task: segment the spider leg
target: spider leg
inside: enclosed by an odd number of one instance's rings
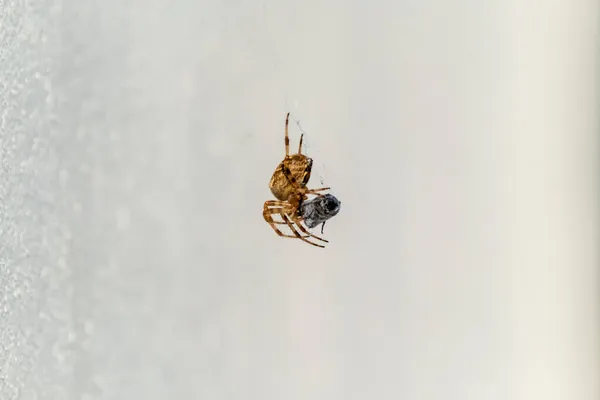
[[[294,225],[290,226],[291,222],[286,220],[285,214],[287,210],[281,207],[275,207],[271,208],[268,208],[268,214],[269,214],[267,218],[265,218],[269,224],[287,225],[292,231],[294,230],[293,226]],[[273,219],[273,215],[279,214],[284,221],[276,221]],[[294,235],[282,234],[280,236],[295,238],[298,236]],[[307,235],[308,236],[301,236],[305,238],[311,237]],[[269,220],[266,219],[269,218]]]
[[[289,117],[290,113],[288,112],[286,117],[285,128],[285,154],[287,158],[289,154],[289,142],[288,129]]]
[[[285,222],[277,222],[273,220],[270,210],[266,209],[263,212],[263,216],[265,220],[271,227],[275,232],[277,234],[282,237],[297,238],[297,236],[293,235],[285,234],[278,229],[276,225],[277,224],[284,224],[288,226],[289,228],[289,223]]]
[[[323,191],[328,190],[330,190],[330,187],[322,187],[324,188],[313,189],[309,189],[305,192],[303,193],[308,194],[312,194]]]
[[[298,149],[298,154],[301,154],[302,145],[303,141],[303,137],[304,133],[302,133],[300,139],[300,141]]]
[[[304,238],[311,237],[324,242],[328,243],[329,241],[313,234],[306,229],[302,224],[302,218],[294,215],[291,209],[290,211],[291,205],[284,201],[273,200],[265,201],[263,215],[266,220],[276,232],[280,236],[289,236],[282,233],[274,224],[287,224],[295,235],[299,238],[311,244],[313,243]],[[273,220],[272,215],[278,213],[285,222],[283,223]],[[299,230],[307,236],[302,236],[294,229],[293,224],[297,226]],[[321,188],[320,190],[324,190],[329,188]]]
[[[309,235],[309,236],[327,243],[330,242],[327,240],[312,234],[307,229],[302,226],[301,221],[299,218],[295,217],[293,217],[292,220],[304,234]]]
[[[286,209],[285,206],[288,204],[285,202],[272,200],[265,202],[263,212],[263,216],[265,220],[278,235],[284,237],[294,238],[298,238],[294,228],[290,220],[286,221],[285,213]],[[285,234],[279,230],[276,226],[277,224],[287,225],[291,231],[295,233],[294,235]],[[272,216],[275,214],[280,215],[285,222],[275,221]],[[310,236],[303,236],[305,237],[300,237],[301,239]]]
[[[269,200],[264,203],[263,214],[264,219],[279,236],[286,237],[297,238],[314,246],[324,248],[324,246],[314,243],[306,239],[306,237],[301,235],[295,228],[289,216],[286,214],[290,212],[291,205],[287,202],[274,200]],[[294,235],[294,236],[284,234],[277,228],[276,223],[272,218],[272,214],[279,214],[288,226]],[[301,226],[299,226],[302,231],[310,236],[313,236]]]
[[[292,222],[289,217],[285,214],[281,214],[284,219],[289,222],[289,226],[292,231],[296,236],[298,238],[304,241],[305,242],[317,247],[324,248],[325,246],[314,243],[308,240],[303,236],[293,227]],[[310,235],[311,236],[315,237],[314,235],[310,234],[311,233],[307,231],[297,222],[296,221],[296,226],[297,226],[305,233]],[[322,240],[326,242],[328,242],[327,240],[321,239]]]
[[[289,119],[290,113],[288,112],[286,116],[285,129],[285,136],[284,140],[285,146],[285,156],[282,167],[283,167],[283,172],[290,182],[295,189],[299,189],[300,185],[292,175],[287,162],[291,158],[289,155],[289,142],[290,144],[289,135]],[[303,134],[302,132],[298,149],[298,154],[301,154],[301,150],[303,142]]]
[[[288,179],[294,188],[298,190],[301,189],[300,185],[292,175],[287,163],[288,159],[290,159],[289,152],[289,142],[290,144],[289,135],[289,118],[290,114],[289,111],[286,115],[285,128],[285,136],[284,140],[285,146],[285,157],[282,165],[284,174]],[[309,194],[330,189],[331,188],[322,188],[318,189],[311,189],[303,193],[309,193]],[[301,154],[304,133],[302,133],[300,139],[298,150],[298,154]]]
[[[264,209],[276,207],[282,208],[287,210],[290,206],[289,202],[277,200],[267,200],[264,204]]]

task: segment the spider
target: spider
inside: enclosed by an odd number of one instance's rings
[[[285,124],[285,157],[276,169],[270,180],[269,187],[276,200],[268,200],[264,203],[263,216],[265,220],[279,236],[299,239],[314,246],[323,248],[326,246],[307,240],[313,238],[328,243],[328,241],[309,232],[302,224],[303,217],[301,213],[301,204],[308,199],[308,194],[314,194],[331,189],[327,187],[309,190],[306,186],[310,178],[313,160],[301,153],[303,134],[301,136],[297,154],[289,155],[289,140],[288,131],[289,113],[287,113]],[[277,224],[288,226],[294,235],[285,234],[278,229]],[[283,221],[275,221],[272,215],[279,215]]]

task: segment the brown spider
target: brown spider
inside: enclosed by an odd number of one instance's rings
[[[289,140],[288,131],[289,113],[287,113],[285,125],[285,157],[274,172],[269,184],[270,190],[277,200],[269,200],[264,203],[263,216],[266,221],[279,236],[300,239],[312,245],[323,248],[326,246],[314,243],[306,238],[312,237],[327,243],[328,241],[309,232],[302,224],[301,206],[303,201],[307,199],[309,194],[314,194],[331,188],[327,187],[316,189],[308,189],[306,186],[310,178],[313,160],[301,153],[303,134],[301,136],[297,154],[289,155]],[[277,228],[277,224],[286,225],[291,229],[293,235],[284,234]],[[275,221],[272,215],[279,215],[283,221]],[[299,233],[298,228],[303,234]]]

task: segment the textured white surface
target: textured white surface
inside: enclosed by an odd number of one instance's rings
[[[30,0],[0,2],[0,399],[503,399],[598,399],[598,262],[597,89],[598,8],[592,0],[568,3],[463,0],[349,3],[338,1],[279,2]],[[317,162],[311,185],[323,178],[343,203],[341,212],[325,226],[331,244],[324,251],[277,237],[261,218],[262,203],[269,198],[268,178],[283,155],[283,117],[289,109],[307,132],[307,151]],[[292,124],[292,144],[298,139],[298,128]]]

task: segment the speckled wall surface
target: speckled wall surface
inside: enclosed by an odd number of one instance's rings
[[[592,0],[550,5],[545,2],[416,1],[352,3],[337,1],[284,2],[21,0],[0,3],[0,399],[124,399],[478,399],[597,399],[599,370],[597,240],[597,147],[596,39],[598,8]],[[330,244],[323,250],[277,236],[261,218],[270,175],[283,156],[283,122],[287,110],[305,131],[306,151],[316,161],[310,186],[331,185],[343,208],[324,228]],[[289,130],[293,148],[301,132],[293,120]]]
[[[68,349],[71,334],[74,330],[72,311],[73,286],[69,261],[72,221],[64,219],[69,215],[59,176],[61,168],[60,152],[57,146],[69,139],[70,134],[59,127],[59,113],[52,74],[57,61],[58,39],[58,9],[49,3],[37,2],[4,2],[0,2],[0,63],[2,71],[0,75],[0,254],[0,399],[66,398],[73,379],[73,360]]]

